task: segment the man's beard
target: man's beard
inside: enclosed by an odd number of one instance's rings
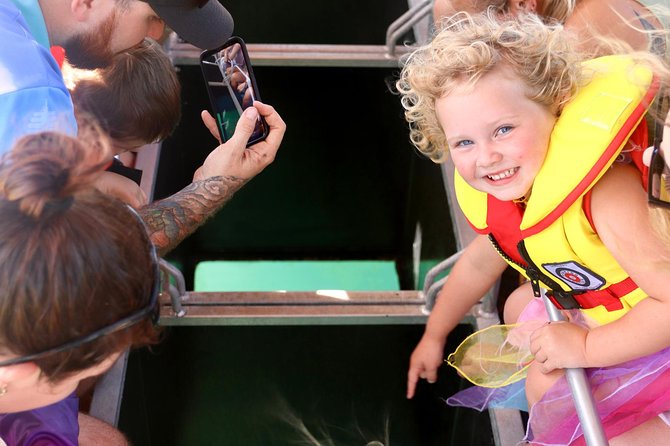
[[[81,34],[71,37],[62,45],[65,50],[65,54],[68,62],[75,67],[83,69],[89,69],[104,68],[110,64],[114,55],[109,46],[116,23],[117,13],[113,12],[102,24],[98,31],[85,34]]]

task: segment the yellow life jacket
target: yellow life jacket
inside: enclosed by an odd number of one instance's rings
[[[631,58],[624,56],[606,56],[583,63],[586,71],[594,76],[564,108],[553,129],[546,158],[534,181],[532,193],[524,209],[510,201],[504,202],[471,187],[456,172],[455,185],[458,202],[469,222],[478,233],[487,234],[498,251],[508,263],[532,281],[537,293],[539,281],[551,291],[552,299],[559,308],[580,308],[590,317],[602,324],[617,319],[646,296],[637,286],[611,255],[591,225],[584,211],[584,198],[615,160],[644,117],[658,88],[658,83],[650,69],[635,63]]]

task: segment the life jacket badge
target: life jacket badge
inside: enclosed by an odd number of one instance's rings
[[[602,287],[606,282],[602,277],[580,264],[574,261],[565,262],[542,264],[542,267],[554,277],[559,280],[573,291],[579,291],[596,290]]]

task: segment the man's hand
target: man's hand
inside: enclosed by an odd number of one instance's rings
[[[218,142],[220,144],[222,143],[215,118],[211,114],[208,110],[202,110],[201,113],[201,118],[204,124],[210,132]]]
[[[161,255],[168,252],[223,207],[244,184],[272,162],[283,138],[286,126],[273,107],[256,101],[253,107],[248,108],[239,120],[232,138],[212,151],[203,164],[195,173],[191,184],[172,196],[146,206],[140,210],[140,214],[145,222],[152,240]],[[253,131],[259,114],[265,118],[270,130],[266,140],[247,148],[246,144]],[[216,124],[212,117],[203,112],[203,120],[213,134],[217,135]]]
[[[246,181],[252,178],[259,173],[273,161],[286,129],[286,125],[273,107],[256,101],[253,106],[246,109],[238,122],[232,138],[212,151],[194,175],[194,182],[217,176],[233,177]],[[259,114],[264,117],[269,127],[269,134],[265,140],[246,148],[247,141],[253,132]],[[211,132],[217,136],[216,123],[210,115],[203,113],[203,120]]]

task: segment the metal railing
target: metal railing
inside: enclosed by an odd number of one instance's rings
[[[276,66],[345,67],[398,67],[402,57],[412,51],[415,47],[404,45],[399,45],[398,40],[408,33],[418,22],[430,16],[432,9],[432,0],[421,0],[388,26],[384,45],[271,44],[265,43],[248,43],[247,46],[251,60],[254,66]],[[192,45],[181,40],[175,33],[171,33],[163,46],[174,65],[198,65],[201,50]]]

